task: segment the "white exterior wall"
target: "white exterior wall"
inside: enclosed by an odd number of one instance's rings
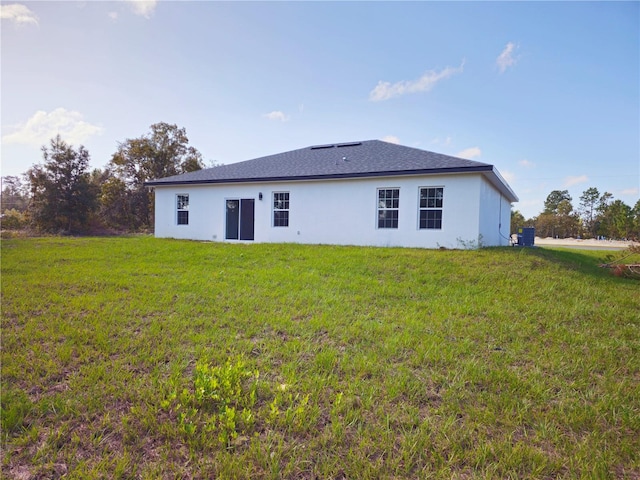
[[[509,246],[511,211],[511,204],[489,181],[482,177],[480,192],[480,226],[481,244],[484,246]]]
[[[276,182],[270,183],[155,186],[155,236],[162,237],[214,241],[238,242],[238,240],[225,240],[226,199],[255,198],[255,242],[289,242],[313,244],[334,244],[376,246],[398,246],[432,248],[444,247],[457,248],[476,244],[481,233],[483,245],[499,245],[504,244],[497,235],[497,222],[500,194],[479,174],[459,174],[455,175],[403,176],[337,180]],[[442,230],[419,229],[419,187],[444,187]],[[378,229],[377,224],[378,188],[400,188],[398,229]],[[289,227],[272,227],[273,192],[290,192]],[[189,225],[177,225],[176,198],[178,194],[189,194]],[[503,210],[503,230],[508,238],[510,213],[508,204]],[[264,199],[259,200],[260,191]]]

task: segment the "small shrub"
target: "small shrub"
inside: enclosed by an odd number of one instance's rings
[[[11,209],[9,210],[5,210],[1,217],[1,228],[4,230],[19,230],[26,227],[27,223],[27,218],[26,214],[15,209]]]

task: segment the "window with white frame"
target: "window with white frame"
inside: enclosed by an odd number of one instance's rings
[[[289,192],[273,192],[273,227],[289,227]]]
[[[443,196],[443,187],[421,187],[419,195],[419,229],[442,229]]]
[[[189,194],[178,194],[176,198],[177,198],[177,225],[189,225]]]
[[[398,228],[399,206],[399,188],[380,188],[378,191],[377,207],[378,217],[378,228]]]

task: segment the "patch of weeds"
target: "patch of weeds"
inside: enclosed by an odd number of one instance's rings
[[[479,234],[477,239],[465,240],[460,237],[456,238],[456,243],[457,241],[458,248],[466,250],[476,250],[485,247],[482,234]]]
[[[175,413],[181,430],[188,436],[195,436],[202,433],[216,433],[221,444],[230,447],[239,436],[249,434],[254,424],[254,416],[252,409],[256,402],[258,372],[250,370],[241,357],[233,361],[228,358],[224,365],[213,365],[202,360],[196,364],[191,388],[185,388],[179,393],[175,390],[160,406]]]
[[[176,389],[161,403],[161,407],[171,414],[187,438],[198,441],[214,433],[220,445],[227,449],[231,449],[249,442],[250,438],[269,428],[300,432],[313,423],[309,403],[310,395],[303,395],[290,384],[280,383],[274,386],[261,384],[259,371],[250,369],[242,357],[233,359],[229,358],[223,365],[213,365],[205,361],[197,362],[189,387],[181,390]],[[272,395],[271,401],[258,402],[258,388]]]
[[[298,430],[302,429],[308,420],[306,413],[309,402],[309,395],[302,395],[293,391],[292,385],[282,383],[277,386],[275,395],[273,399],[269,404],[269,410],[267,420],[268,424],[278,425],[288,429],[292,428]]]
[[[296,392],[292,385],[281,383],[276,386],[272,400],[265,405],[258,403],[259,372],[248,368],[244,359],[240,357],[235,359],[227,359],[223,365],[213,365],[203,360],[196,364],[190,388],[183,388],[179,394],[176,388],[161,404],[162,408],[174,414],[181,431],[189,438],[197,439],[201,435],[216,434],[219,443],[227,448],[241,445],[260,429],[267,426],[289,430],[300,431],[307,425],[309,396]]]

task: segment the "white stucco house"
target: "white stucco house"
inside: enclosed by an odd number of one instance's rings
[[[357,142],[314,146],[147,182],[155,191],[155,235],[159,237],[230,242],[283,242],[372,246],[399,246],[424,248],[509,245],[511,203],[519,201],[517,196],[492,165],[375,140]]]

